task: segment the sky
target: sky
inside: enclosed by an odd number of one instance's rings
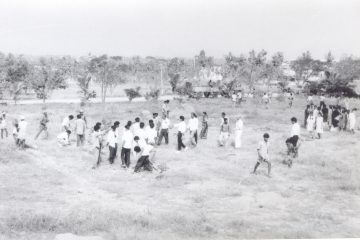
[[[257,51],[264,49],[270,54],[280,51],[284,53],[286,59],[294,59],[303,52],[309,50],[314,58],[322,59],[329,50],[338,58],[348,55],[360,56],[360,0],[165,0],[0,0],[0,52],[33,55],[68,55],[79,56],[91,53],[95,55],[104,54],[126,56],[188,57],[192,57],[204,49],[207,55],[219,58],[230,52],[236,55],[247,53],[253,49]]]

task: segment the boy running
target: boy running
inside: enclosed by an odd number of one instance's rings
[[[263,136],[263,140],[259,142],[257,149],[258,155],[258,160],[254,168],[254,169],[253,173],[255,174],[258,167],[261,163],[266,163],[268,167],[268,177],[270,177],[271,169],[271,164],[269,158],[269,137],[270,137],[268,133],[265,133]]]

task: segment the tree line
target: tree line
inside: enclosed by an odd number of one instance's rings
[[[217,61],[212,57],[207,55],[202,49],[193,59],[175,58],[167,59],[148,56],[144,58],[137,57],[127,58],[120,56],[111,56],[105,55],[95,56],[91,55],[75,58],[70,56],[54,57],[26,57],[22,55],[6,54],[0,53],[0,97],[8,94],[16,103],[20,95],[31,91],[35,93],[37,97],[45,102],[50,96],[52,91],[68,87],[66,82],[69,78],[75,80],[79,87],[79,97],[85,102],[97,94],[91,90],[91,83],[96,82],[100,87],[100,97],[104,104],[109,91],[119,84],[144,81],[148,83],[157,83],[155,88],[148,96],[158,95],[165,81],[170,84],[172,92],[180,92],[184,80],[191,83],[201,69],[211,69],[217,65],[224,79],[219,86],[229,92],[240,85],[252,89],[261,81],[269,85],[271,81],[276,81],[280,88],[285,89],[289,81],[294,80],[299,83],[306,82],[313,76],[318,76],[321,72],[325,76],[319,81],[307,83],[308,90],[312,92],[321,92],[334,93],[340,91],[355,95],[353,81],[360,78],[360,59],[350,56],[335,61],[331,51],[325,55],[324,60],[314,59],[309,51],[305,52],[289,63],[290,68],[296,73],[292,80],[285,72],[283,67],[285,60],[282,51],[269,56],[265,50],[257,51],[252,50],[247,54],[241,54],[237,56],[231,53],[226,54],[223,59]],[[139,88],[135,89],[127,89],[126,93],[133,97],[139,96]]]

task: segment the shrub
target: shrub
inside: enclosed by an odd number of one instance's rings
[[[160,89],[151,89],[149,93],[148,91],[145,95],[145,99],[148,100],[152,100],[150,99],[157,100],[159,98],[160,94]]]
[[[125,92],[127,97],[128,97],[129,101],[132,101],[134,98],[141,97],[140,91],[140,87],[136,87],[134,90],[134,88],[124,89]]]

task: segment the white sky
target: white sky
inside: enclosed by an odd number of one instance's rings
[[[236,54],[248,52],[252,49],[259,50],[263,48],[269,52],[282,51],[287,59],[292,59],[309,49],[314,57],[322,58],[330,49],[337,58],[345,54],[360,56],[360,0],[236,0],[128,0],[124,1],[106,0],[0,0],[0,51],[35,55],[48,54],[68,54],[77,56],[89,53],[128,56],[138,55],[142,56],[183,57],[192,57],[203,48],[209,56],[221,57],[230,51]]]

